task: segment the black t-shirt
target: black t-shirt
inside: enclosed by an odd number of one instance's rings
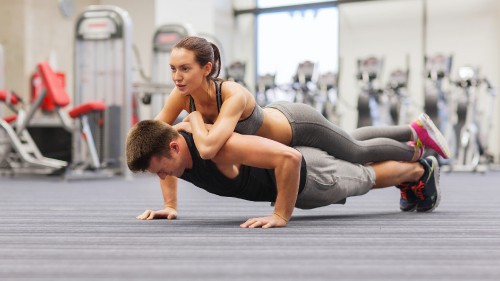
[[[210,160],[205,160],[201,158],[197,149],[195,146],[192,134],[181,131],[180,133],[185,139],[189,148],[193,164],[192,169],[186,169],[184,173],[180,178],[189,182],[211,193],[227,197],[233,197],[253,201],[262,201],[275,202],[277,194],[275,173],[273,169],[265,169],[252,167],[241,165],[239,175],[233,179],[228,178],[220,172],[216,165]],[[306,164],[303,157],[300,174],[299,195],[305,185],[306,171]]]

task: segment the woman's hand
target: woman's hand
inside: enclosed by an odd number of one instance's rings
[[[192,133],[192,128],[190,123],[185,121],[183,121],[178,123],[174,125],[173,124],[173,128],[177,131],[185,131],[189,133]]]

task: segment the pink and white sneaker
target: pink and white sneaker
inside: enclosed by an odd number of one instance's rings
[[[416,131],[418,138],[416,141],[417,147],[422,145],[430,148],[437,152],[440,156],[446,159],[450,158],[451,154],[446,140],[442,134],[435,125],[429,116],[425,113],[421,113],[416,120],[409,125]]]

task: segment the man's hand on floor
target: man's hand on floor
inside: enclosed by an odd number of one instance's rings
[[[271,216],[255,218],[248,219],[245,223],[241,224],[240,227],[245,228],[260,228],[283,227],[287,225],[287,221],[275,215],[271,215]]]
[[[148,210],[144,211],[141,215],[137,216],[136,218],[140,220],[164,219],[170,219],[168,220],[176,219],[177,215],[177,211],[176,210],[172,208],[166,207],[165,209],[161,210],[154,211],[152,210]]]

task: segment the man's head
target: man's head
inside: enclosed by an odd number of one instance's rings
[[[143,172],[148,170],[159,175],[161,168],[159,167],[162,159],[168,160],[172,160],[172,153],[178,153],[179,145],[177,141],[180,135],[173,127],[161,121],[155,120],[145,120],[139,122],[131,128],[128,134],[126,142],[126,150],[127,164],[130,170],[134,172]],[[154,170],[150,169],[150,164],[154,164]]]

